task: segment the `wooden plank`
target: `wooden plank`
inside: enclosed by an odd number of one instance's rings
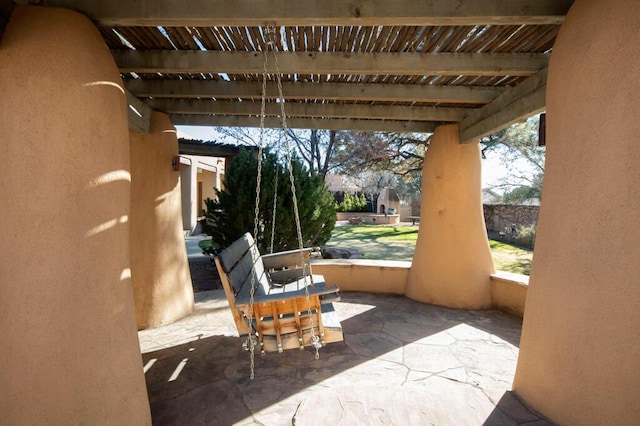
[[[309,264],[309,257],[312,251],[312,248],[306,248],[302,250],[293,250],[285,251],[264,255],[262,257],[263,264],[266,269],[280,268],[301,266],[303,264]]]
[[[418,75],[434,74],[439,75],[526,76],[532,75],[548,65],[549,54],[465,53],[355,53],[333,52],[277,52],[280,73],[301,74],[338,74],[359,75],[363,74]],[[191,73],[263,74],[264,69],[264,60],[261,52],[228,51],[205,51],[151,50],[142,51],[124,50],[113,50],[112,54],[121,72],[180,74]],[[267,69],[269,73],[276,73],[275,61],[271,60]]]
[[[241,310],[236,305],[236,301],[234,291],[222,266],[218,257],[216,257],[215,260],[216,266],[219,273],[225,294],[227,298],[232,316],[237,330],[240,335],[245,335],[249,333],[248,325]]]
[[[245,233],[241,238],[235,241],[217,256],[219,258],[224,271],[228,273],[249,249],[254,242],[253,238],[250,233]]]
[[[322,313],[322,323],[324,331],[324,344],[339,342],[344,340],[342,328],[338,319],[337,314],[333,313]],[[282,335],[282,348],[285,350],[299,348],[298,338],[296,333],[288,333]],[[265,352],[277,352],[277,344],[274,336],[264,335],[264,348]],[[308,324],[308,320],[303,323],[302,331],[304,347],[311,347],[311,340],[312,335],[310,327],[304,327]],[[314,327],[315,335],[318,336],[320,332],[318,326]]]
[[[127,108],[129,128],[141,133],[148,133],[150,128],[150,124],[152,109],[142,101],[140,100],[130,92],[125,90],[126,94],[128,108]]]
[[[151,2],[118,0],[42,0],[42,4],[73,9],[85,14],[100,25],[131,26],[259,26],[267,24],[298,26],[344,25],[348,26],[385,25],[502,25],[561,24],[573,0],[511,0],[507,1],[481,0],[454,2],[447,0],[438,0],[426,2],[411,0],[373,0],[357,3],[340,0],[311,0],[303,2],[292,0],[266,0],[257,2],[253,0],[216,1],[206,0],[185,0],[178,2],[171,0],[155,0]]]
[[[465,109],[457,108],[411,106],[320,103],[302,103],[290,102],[285,105],[285,112],[288,117],[348,118],[355,119],[373,119],[396,120],[457,122],[461,120],[465,113]],[[147,102],[155,110],[168,113],[185,114],[207,114],[241,116],[259,116],[261,112],[261,104],[257,102],[238,102],[203,100],[169,99],[155,99]],[[271,102],[265,105],[265,115],[270,116],[281,116],[281,104]]]
[[[308,267],[296,267],[283,270],[275,271],[271,271],[269,274],[272,284],[284,284],[293,282],[305,276],[309,270]]]
[[[369,120],[302,118],[292,118],[287,120],[288,128],[309,129],[342,130],[369,131],[433,133],[436,124],[428,122],[419,122],[392,120]],[[260,117],[198,115],[170,114],[173,125],[197,125],[231,127],[260,127]],[[282,128],[280,118],[266,117],[265,122],[265,128]]]
[[[1,40],[6,27],[8,23],[14,6],[14,2],[10,0],[0,0],[0,40]]]
[[[286,293],[292,292],[300,290],[304,291],[305,286],[310,286],[311,291],[312,293],[321,295],[328,292],[338,291],[337,285],[327,288],[324,276],[317,274],[312,274],[311,276],[307,275],[293,282],[277,285],[273,285],[269,293],[269,294]]]
[[[393,84],[310,83],[302,83],[283,82],[282,88],[285,99],[311,99],[316,98],[330,100],[405,102],[454,103],[486,104],[504,92],[503,88],[476,86],[440,86],[409,84],[405,85]],[[192,80],[151,80],[135,79],[125,81],[125,88],[140,97],[167,98],[213,98],[218,99],[261,98],[262,83],[254,82],[232,82]],[[272,99],[279,97],[276,83],[269,83],[267,87],[267,98]]]
[[[493,101],[480,109],[472,110],[462,121],[460,125],[460,143],[468,143],[503,129],[516,122],[521,121],[530,116],[544,111],[546,104],[546,86],[547,70],[545,69],[519,85],[509,90]]]
[[[252,275],[253,268],[253,264],[250,257],[245,253],[227,274],[227,275],[237,297],[242,297],[243,291],[247,292],[251,290],[245,288],[245,284],[249,281]]]
[[[262,267],[260,259],[255,262],[250,257],[247,253],[234,269],[228,274],[230,281],[234,287],[239,286],[239,290],[236,293],[236,300],[241,301],[250,300],[251,296],[251,289],[253,288],[255,299],[261,298],[263,299],[268,296],[270,288],[270,282],[267,275]],[[241,267],[242,268],[235,277],[234,272]]]
[[[266,303],[276,301],[282,301],[297,298],[306,298],[306,291],[308,290],[310,296],[316,296],[331,295],[337,293],[337,286],[329,287],[316,287],[310,286],[306,289],[301,286],[300,290],[279,292],[275,291],[271,291],[271,293],[266,295],[256,295],[254,301],[257,303]],[[236,305],[245,305],[249,303],[249,293],[236,294]]]

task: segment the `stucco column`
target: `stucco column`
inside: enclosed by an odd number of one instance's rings
[[[222,178],[221,180],[222,174],[220,168],[218,167],[217,171],[215,174],[215,185],[214,189],[217,190],[221,190],[221,184]]]
[[[423,167],[420,227],[411,269],[408,278],[406,295],[414,300],[457,308],[485,308],[491,306],[490,275],[494,271],[484,223],[481,198],[481,156],[478,142],[463,145],[459,143],[459,129],[457,125],[438,126],[427,151]]]
[[[190,165],[181,164],[181,179],[183,179],[181,201],[182,199],[183,229],[192,232],[195,228],[197,224],[197,159],[194,157],[189,157]]]
[[[131,271],[136,309],[137,327],[141,329],[167,324],[185,316],[193,310],[194,300],[192,284],[188,264],[182,226],[182,215],[180,173],[172,169],[172,159],[178,155],[178,143],[175,130],[168,116],[162,113],[152,113],[150,131],[146,135],[130,130],[132,188],[131,193]]]
[[[560,424],[637,424],[640,414],[638,399],[640,384],[640,150],[638,143],[640,132],[640,83],[636,77],[640,64],[640,31],[640,2],[633,0],[577,0],[572,6],[553,49],[547,84],[547,156],[544,185],[535,252],[525,310],[522,336],[514,389],[529,404]]]
[[[100,34],[89,19],[70,10],[16,5],[0,44],[0,146],[2,162],[0,185],[0,236],[0,388],[0,423],[9,425],[46,424],[151,424],[150,413],[137,335],[130,272],[129,241],[130,176],[127,106],[120,74]]]

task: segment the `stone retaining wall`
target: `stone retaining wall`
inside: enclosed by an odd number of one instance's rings
[[[529,226],[537,223],[537,219],[539,210],[539,206],[516,205],[490,204],[485,204],[483,207],[486,227],[488,232],[496,232],[510,235],[514,224],[517,228]]]

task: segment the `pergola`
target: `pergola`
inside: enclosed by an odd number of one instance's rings
[[[487,0],[460,3],[444,0],[432,2],[370,0],[355,2],[335,0],[319,2],[264,1],[158,1],[154,2],[47,0],[34,3],[70,8],[86,15],[97,25],[120,70],[127,90],[143,103],[130,96],[131,107],[130,122],[138,129],[148,129],[149,108],[168,113],[174,125],[259,126],[260,104],[265,49],[276,49],[289,128],[413,132],[432,132],[439,123],[460,123],[461,142],[471,141],[545,109],[546,69],[553,44],[572,0],[546,1],[519,0],[506,2]],[[269,78],[266,126],[280,127],[274,59],[270,55],[267,67]],[[266,47],[269,39],[275,41],[275,47]],[[273,36],[266,30],[273,27]]]
[[[290,128],[412,132],[433,132],[423,167],[420,231],[412,264],[317,263],[313,269],[344,290],[399,294],[420,302],[460,309],[502,309],[525,315],[513,389],[528,405],[560,424],[632,424],[640,418],[638,353],[640,246],[640,153],[638,149],[640,90],[634,71],[640,69],[640,3],[636,0],[435,0],[431,1],[333,0],[209,0],[158,1],[0,0],[0,149],[2,153],[0,297],[0,413],[8,424],[149,424],[151,419],[136,330],[174,322],[192,312],[194,301],[181,224],[179,153],[175,125],[258,126],[265,47],[272,36],[278,62],[267,61],[266,126],[280,126],[276,70],[280,73]],[[547,163],[530,285],[495,278],[482,215],[479,138],[543,110],[546,114]]]

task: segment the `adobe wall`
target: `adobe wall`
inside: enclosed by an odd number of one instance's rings
[[[535,253],[526,305],[514,390],[529,404],[559,424],[637,424],[640,414],[638,395],[640,382],[638,325],[640,321],[640,225],[640,150],[638,145],[640,101],[640,86],[635,74],[640,67],[640,31],[640,3],[635,0],[577,0],[568,15],[553,49],[547,84],[547,157],[544,188]]]
[[[459,129],[457,125],[437,126],[426,155],[423,167],[422,196],[419,232],[412,265],[408,278],[406,296],[419,301],[457,308],[487,308],[491,306],[490,276],[494,269],[484,223],[481,198],[481,160],[479,143],[459,144]]]
[[[332,260],[314,260],[312,264],[313,273],[324,276],[327,285],[338,285],[341,291],[353,291],[388,294],[405,294],[408,273],[411,263],[404,261],[372,260],[362,259],[334,259]]]
[[[202,216],[199,214],[203,211],[206,211],[206,205],[204,201],[208,198],[210,198],[214,200],[217,199],[217,195],[215,191],[216,181],[216,177],[217,173],[206,170],[202,170],[201,173],[198,173],[198,182],[202,182],[202,199],[198,206],[198,216]]]
[[[496,271],[491,277],[491,289],[493,309],[495,309],[515,315],[523,318],[528,289],[529,277],[524,275],[500,271]]]
[[[172,159],[178,155],[178,143],[175,130],[168,116],[162,113],[152,113],[150,131],[146,135],[130,130],[131,168],[131,230],[130,234],[131,254],[131,271],[138,329],[154,327],[172,322],[188,314],[193,310],[194,298],[183,233],[180,176],[180,172],[172,170]]]
[[[182,210],[182,221],[183,231],[187,231],[190,233],[196,228],[197,222],[196,208],[197,204],[196,200],[197,196],[197,169],[192,159],[187,159],[191,163],[188,165],[181,162],[180,171],[181,189],[182,198],[181,202]]]
[[[151,419],[137,335],[130,275],[129,242],[130,175],[127,106],[119,72],[98,31],[87,18],[68,10],[40,7],[16,6],[0,43],[0,145],[2,161],[0,200],[2,207],[0,258],[0,411],[2,424],[151,424]]]

